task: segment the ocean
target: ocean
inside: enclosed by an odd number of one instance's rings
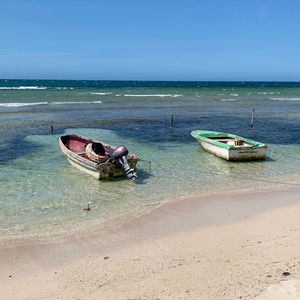
[[[137,212],[148,206],[175,200],[179,197],[195,193],[227,192],[243,189],[272,188],[276,186],[286,187],[295,183],[300,174],[300,83],[286,82],[195,82],[95,81],[25,80],[0,80],[0,228],[0,234],[5,235],[43,227],[59,226],[63,224],[78,224],[87,218],[107,221],[133,212]],[[98,181],[69,165],[58,144],[58,137],[70,133],[87,136],[116,146],[123,145],[142,159],[138,164],[136,184],[124,178]],[[268,144],[267,161],[243,162],[227,162],[204,151],[189,133],[196,129],[229,132]],[[251,117],[253,107],[255,111],[254,127],[250,128]],[[89,214],[83,209],[89,204],[92,210]],[[171,126],[171,115],[174,115],[174,127]],[[54,133],[49,132],[52,124]]]

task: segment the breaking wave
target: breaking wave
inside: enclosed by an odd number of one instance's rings
[[[300,98],[294,98],[296,97],[291,98],[285,97],[277,97],[273,98],[269,98],[269,100],[280,101],[300,101]]]
[[[47,102],[36,102],[34,103],[0,103],[0,107],[21,107],[26,106],[41,105],[46,105],[49,103]]]
[[[110,92],[91,92],[91,94],[96,95],[108,95],[113,93]]]
[[[142,94],[144,95],[140,94],[124,94],[125,97],[180,97],[183,95],[179,94]]]
[[[35,86],[20,86],[18,87],[0,87],[0,90],[44,90],[48,89],[65,90],[72,90],[75,88],[73,87],[53,87]]]
[[[68,102],[41,102],[23,103],[0,103],[0,107],[22,107],[27,106],[44,105],[58,105],[81,104],[100,104],[103,102],[101,101],[88,101],[84,102],[82,101],[80,102],[70,101]]]
[[[47,87],[35,86],[20,86],[18,87],[0,87],[0,90],[42,90],[47,89]]]
[[[76,101],[60,102],[48,102],[48,104],[53,105],[53,104],[58,105],[74,104],[96,104],[103,103],[103,102],[99,100],[100,101]]]
[[[272,94],[270,95],[275,94],[280,94],[280,92],[259,92],[257,94],[263,95]]]
[[[221,99],[221,101],[226,102],[231,102],[239,100],[237,99]]]

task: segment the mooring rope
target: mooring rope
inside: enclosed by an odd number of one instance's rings
[[[137,159],[140,161],[145,162],[149,164],[150,172],[149,170],[150,174],[152,170],[151,167],[151,161],[146,160],[139,158]]]

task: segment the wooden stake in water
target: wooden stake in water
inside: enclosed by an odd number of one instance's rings
[[[51,125],[50,130],[51,134],[53,134],[54,130],[53,125]]]
[[[171,126],[173,129],[174,125],[174,117],[172,113],[171,118]]]
[[[90,205],[89,203],[87,206],[88,207],[83,209],[86,211],[90,211],[91,210]]]
[[[254,113],[255,111],[253,107],[252,113],[251,124],[251,128],[253,128],[254,118]]]

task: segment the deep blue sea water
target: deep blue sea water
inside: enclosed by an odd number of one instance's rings
[[[276,82],[156,82],[134,81],[74,81],[30,80],[0,80],[0,230],[4,232],[48,224],[80,220],[86,216],[83,207],[90,203],[94,217],[104,220],[139,209],[145,205],[172,200],[178,197],[195,192],[229,191],[239,188],[261,188],[280,184],[273,182],[291,183],[300,173],[300,83]],[[98,181],[70,166],[59,148],[57,137],[67,133],[80,134],[118,146],[124,144],[129,150],[150,163],[143,161],[138,163],[138,180],[135,184],[124,179]],[[269,144],[267,161],[231,163],[203,151],[189,133],[196,129],[230,132]],[[251,115],[253,107],[255,111],[254,128],[250,128]],[[170,120],[173,113],[175,126],[171,129]],[[49,133],[51,124],[54,128],[54,134]]]

